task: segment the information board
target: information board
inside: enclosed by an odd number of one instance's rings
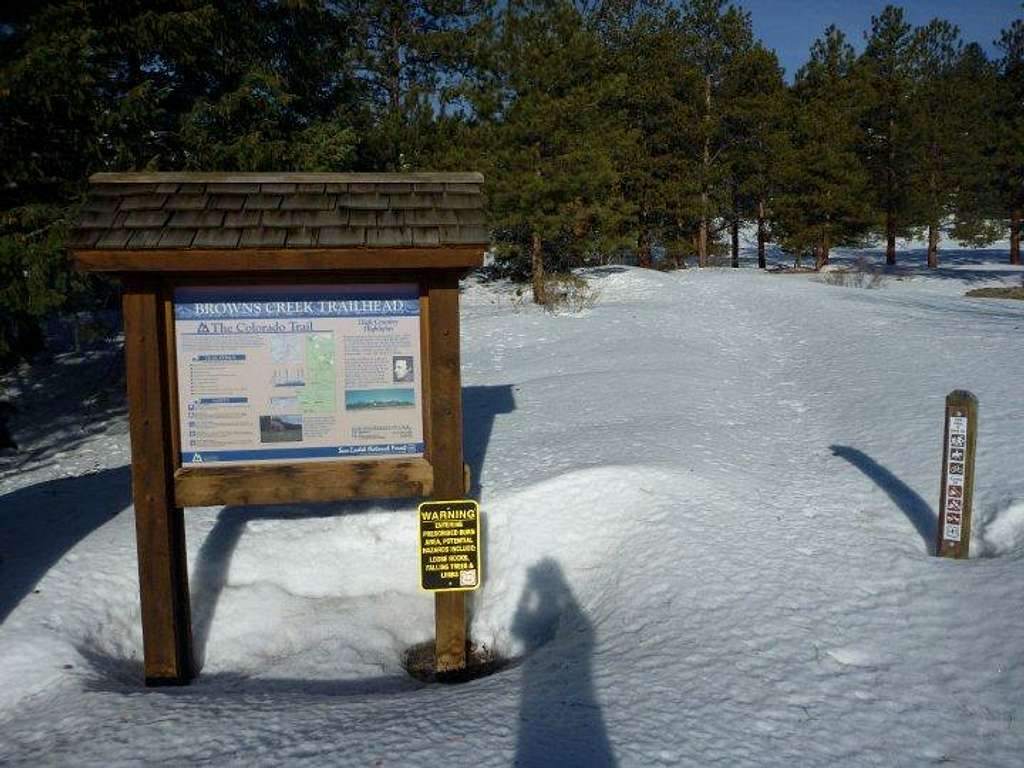
[[[416,284],[385,285],[222,286],[176,288],[173,295],[181,456],[182,466],[294,462],[424,455],[423,438],[419,301]]]
[[[430,591],[464,591],[476,589],[481,584],[480,531],[480,514],[478,504],[470,500],[424,502],[418,508],[419,524],[420,575],[422,589]]]

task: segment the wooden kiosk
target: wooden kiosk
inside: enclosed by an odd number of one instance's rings
[[[463,462],[458,278],[481,264],[487,241],[480,173],[353,174],[231,174],[131,173],[96,175],[70,246],[78,269],[115,274],[122,281],[126,368],[146,685],[186,684],[194,675],[183,508],[196,505],[271,504],[398,497],[463,498],[468,484]],[[466,621],[464,592],[436,593],[437,670],[444,672],[465,667]],[[333,328],[354,328],[351,339],[340,331],[318,332],[316,358],[303,334],[314,326],[293,314],[312,307],[325,308],[317,321]],[[196,324],[190,314],[223,310],[226,324]],[[264,354],[267,382],[246,368]],[[249,330],[288,330],[270,343]],[[239,350],[213,337],[219,329],[234,334]],[[225,386],[249,395],[206,398]],[[378,410],[399,415],[373,421]],[[186,318],[199,333],[182,333]]]

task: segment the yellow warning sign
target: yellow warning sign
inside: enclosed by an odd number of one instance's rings
[[[429,591],[467,591],[476,589],[481,584],[480,530],[480,513],[478,503],[471,500],[426,501],[418,507],[419,525],[420,576],[422,589]]]

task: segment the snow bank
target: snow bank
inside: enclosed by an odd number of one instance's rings
[[[745,269],[662,273],[612,266],[586,272],[600,299],[584,316],[553,316],[521,300],[510,285],[468,282],[462,294],[466,457],[484,513],[484,585],[471,599],[473,637],[513,661],[497,675],[455,687],[422,686],[399,669],[403,649],[432,635],[432,600],[416,588],[414,502],[187,510],[195,642],[204,664],[201,678],[187,689],[147,691],[139,687],[141,648],[123,409],[116,405],[80,412],[28,387],[17,435],[29,452],[0,465],[0,764],[134,764],[144,757],[174,763],[413,765],[919,765],[934,762],[1012,766],[1024,749],[1024,674],[1015,639],[1024,636],[1024,481],[1020,468],[1023,306],[963,298],[979,280],[1020,280],[1020,269],[966,262],[934,276],[909,275],[871,292]],[[955,388],[972,389],[982,402],[972,559],[956,563],[931,557],[938,492],[943,399]],[[23,373],[23,377],[68,387],[66,403],[84,402],[87,358]]]

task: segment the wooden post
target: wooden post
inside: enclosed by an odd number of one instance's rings
[[[172,427],[167,407],[169,382],[165,338],[168,331],[163,318],[159,282],[154,278],[141,277],[127,280],[123,295],[126,378],[130,417],[133,495],[136,527],[146,685],[185,685],[194,674],[183,510],[174,506]]]
[[[464,498],[465,480],[463,461],[458,277],[456,273],[446,273],[430,282],[428,301],[429,311],[429,373],[431,436],[430,459],[434,473],[433,498],[440,500]],[[435,594],[435,670],[442,673],[464,669],[466,665],[466,601],[464,592],[445,592]]]
[[[971,392],[958,390],[947,395],[945,408],[942,471],[936,554],[943,557],[965,558],[969,556],[975,460],[978,420],[978,400]]]

